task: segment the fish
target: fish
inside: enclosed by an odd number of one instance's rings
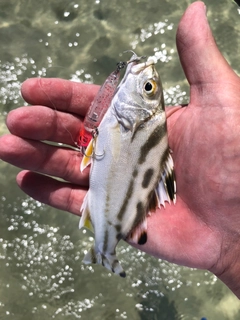
[[[95,242],[83,259],[84,264],[99,264],[116,274],[125,277],[126,273],[119,261],[116,254],[116,246],[120,240],[130,240],[143,246],[147,241],[147,217],[157,210],[155,208],[165,207],[165,202],[176,203],[176,182],[173,161],[168,143],[167,127],[163,93],[161,81],[155,66],[156,60],[151,56],[145,61],[134,53],[128,62],[124,76],[117,88],[110,105],[98,128],[98,134],[92,141],[93,145],[89,149],[94,151],[91,161],[89,189],[81,206],[81,216],[79,227],[87,227],[95,233]],[[85,157],[90,158],[87,148]]]

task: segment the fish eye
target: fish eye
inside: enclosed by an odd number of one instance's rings
[[[148,80],[144,85],[144,91],[148,96],[152,96],[156,91],[157,86],[155,81],[153,80]]]

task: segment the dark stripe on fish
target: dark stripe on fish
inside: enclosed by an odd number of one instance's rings
[[[169,155],[170,151],[169,152],[169,147],[167,147],[164,151],[161,158],[160,159],[160,163],[159,163],[161,170],[161,172],[164,172],[166,168],[166,163],[168,160]],[[160,180],[160,177],[159,178]]]
[[[133,227],[135,227],[142,221],[144,216],[145,216],[146,210],[145,212],[145,208],[142,202],[138,202],[137,205],[137,213],[136,218],[138,219],[136,219],[134,224]]]
[[[144,204],[140,201],[137,203],[136,212],[136,216],[131,229],[133,230],[137,227],[142,223],[146,216],[146,208]]]
[[[131,231],[128,235],[127,238],[131,238],[135,231],[138,226],[144,221],[146,214],[146,210],[142,202],[140,200],[137,205],[137,210],[135,219],[132,226]],[[138,240],[138,244],[142,245],[147,242],[147,234],[145,230],[143,230],[141,235],[140,236]]]
[[[118,224],[114,226],[117,233],[116,234],[116,238],[119,242],[123,237],[121,233],[122,226],[121,225],[121,224]]]
[[[107,252],[108,244],[108,237],[109,239],[108,234],[108,229],[105,230],[104,238],[103,249],[103,253]]]
[[[141,235],[139,239],[138,240],[138,244],[141,245],[145,244],[147,241],[147,233],[144,231]]]
[[[130,233],[130,237],[131,239],[131,234],[134,234],[135,230],[144,220],[146,216],[146,209],[143,204],[142,202],[138,202],[136,209],[136,216],[131,229],[132,230]],[[145,230],[144,229],[138,240],[138,244],[141,245],[145,244],[147,241],[147,234]]]
[[[118,267],[119,263],[120,262],[116,259],[115,259],[112,264],[112,272],[115,273],[115,268]]]
[[[147,211],[155,212],[157,207],[158,207],[158,201],[157,196],[155,190],[155,189],[151,191],[148,196],[148,209],[145,211],[149,212]]]
[[[97,261],[96,255],[94,247],[91,247],[90,251],[91,257],[91,261],[94,265],[95,263],[96,265]]]
[[[152,179],[154,172],[153,168],[149,168],[145,173],[143,178],[142,185],[143,188],[148,188],[149,185]]]
[[[126,192],[125,198],[118,214],[117,217],[121,222],[122,220],[127,207],[129,199],[131,198],[133,191],[134,180],[132,178],[128,187],[127,194]]]
[[[169,148],[167,147],[160,158],[159,168],[160,170],[155,174],[158,174],[158,176],[153,178],[157,178],[156,181],[156,186],[150,192],[148,195],[147,200],[148,198],[148,202],[146,210],[146,215],[148,211],[155,212],[157,207],[158,207],[158,200],[155,188],[157,187],[157,185],[162,177],[162,172],[165,171],[166,162],[167,162],[169,155]],[[169,187],[167,182],[166,184],[167,190],[169,189],[167,188],[172,189],[172,192],[174,196],[174,191],[173,180],[170,179],[169,182]],[[146,171],[144,177],[148,172],[149,171],[150,173],[151,168]],[[153,171],[152,178],[154,173]]]
[[[115,228],[117,232],[121,232],[121,224],[117,224],[116,226],[115,224]]]
[[[138,170],[136,169],[134,169],[133,174],[132,174],[134,178],[138,175]]]
[[[123,240],[123,237],[121,233],[119,233],[121,232],[117,233],[116,238],[119,242],[122,238]]]
[[[139,225],[143,220],[145,216],[146,211],[142,202],[139,201],[137,204],[136,208],[136,212],[135,219],[133,223],[131,229],[130,227],[131,232],[130,230],[130,236],[132,232],[133,234],[135,229],[135,228],[139,226]]]
[[[147,154],[149,153],[150,149],[154,148],[155,146],[159,144],[163,137],[167,134],[166,125],[164,122],[161,126],[156,127],[148,139],[142,146],[140,152],[140,156],[138,162],[138,164],[141,164],[145,162]]]
[[[160,105],[161,105],[163,111],[165,111],[165,105],[164,100],[164,96],[162,93]]]

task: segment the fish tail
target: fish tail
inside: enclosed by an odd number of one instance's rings
[[[96,252],[94,246],[88,251],[83,260],[83,263],[88,264],[98,264],[102,265],[114,273],[122,277],[126,277],[126,274],[121,265],[115,254],[111,255],[105,255],[99,252]]]

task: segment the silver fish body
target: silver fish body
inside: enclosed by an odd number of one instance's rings
[[[140,244],[144,244],[147,240],[147,229],[146,218],[149,212],[154,210],[166,201],[176,201],[176,185],[174,176],[173,163],[169,149],[163,95],[161,82],[152,59],[145,62],[140,63],[140,58],[134,55],[129,63],[124,77],[120,84],[108,110],[99,127],[99,133],[95,143],[90,176],[90,187],[81,209],[82,215],[80,222],[80,227],[89,225],[89,220],[93,227],[95,235],[95,244],[84,259],[84,263],[100,263],[110,270],[124,277],[125,273],[116,256],[116,245],[122,239],[131,238]]]

